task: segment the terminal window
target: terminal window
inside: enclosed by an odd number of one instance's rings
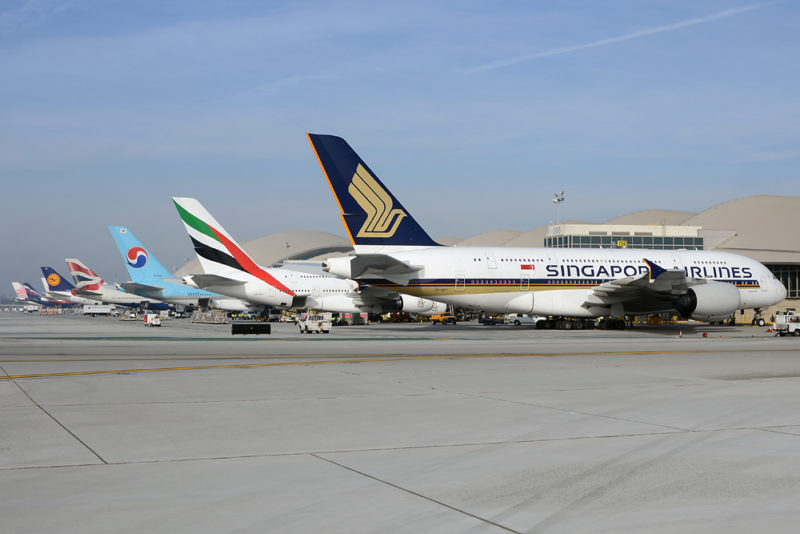
[[[546,237],[544,241],[545,247],[552,248],[623,248],[671,250],[680,249],[702,250],[704,245],[702,237],[663,237],[619,235],[581,235],[569,236]]]
[[[764,264],[787,289],[787,298],[800,298],[800,265],[794,264]]]

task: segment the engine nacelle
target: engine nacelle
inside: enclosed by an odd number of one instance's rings
[[[353,278],[351,263],[354,258],[352,257],[335,257],[326,259],[322,264],[323,271],[345,278]]]
[[[400,308],[402,312],[426,315],[431,315],[445,310],[446,306],[432,300],[419,297],[415,297],[406,295],[401,295],[397,298],[400,300]]]
[[[214,308],[226,311],[236,312],[251,311],[253,307],[248,305],[240,299],[230,299],[222,298],[220,299],[212,299],[211,304]]]
[[[739,290],[733,284],[721,282],[710,281],[704,284],[694,286],[678,299],[675,306],[682,317],[705,321],[718,321],[728,317],[739,308],[741,303]]]

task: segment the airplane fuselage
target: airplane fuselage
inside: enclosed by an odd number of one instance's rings
[[[681,270],[690,278],[730,284],[738,289],[739,303],[734,308],[764,308],[785,299],[786,290],[766,267],[753,259],[725,252],[677,250],[527,248],[501,247],[430,247],[395,251],[390,247],[376,247],[371,253],[385,254],[419,269],[411,274],[386,277],[384,273],[373,275],[368,271],[357,277],[359,281],[412,295],[430,298],[458,306],[482,309],[493,312],[518,311],[550,315],[599,316],[611,314],[611,310],[585,304],[597,285],[613,280],[639,276],[649,271],[645,258],[669,270]],[[670,301],[662,304],[628,302],[623,309],[613,311],[631,314],[671,310]],[[353,276],[346,268],[337,270],[336,266],[347,264],[336,258],[329,260],[329,271],[340,276]]]

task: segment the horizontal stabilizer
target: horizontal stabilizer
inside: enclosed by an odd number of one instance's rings
[[[164,290],[162,287],[155,286],[133,282],[125,282],[120,284],[120,287],[126,291],[126,292],[142,296],[157,298],[161,296]]]
[[[383,254],[362,254],[354,257],[351,263],[352,277],[358,277],[367,273],[385,277],[397,275],[405,275],[412,274],[419,271],[422,267],[410,265],[391,256]]]
[[[211,274],[196,274],[191,276],[191,280],[200,288],[204,288],[216,286],[233,286],[242,285],[246,283],[245,281],[238,280],[219,275]]]

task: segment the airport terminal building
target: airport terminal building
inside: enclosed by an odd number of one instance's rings
[[[796,307],[800,298],[800,196],[757,195],[738,199],[715,206],[698,213],[657,209],[638,211],[600,223],[569,221],[556,225],[542,226],[528,231],[496,230],[466,238],[436,238],[441,244],[461,246],[578,247],[720,250],[750,257],[766,265],[787,288],[789,300],[778,307]],[[244,248],[262,265],[271,265],[285,261],[312,261],[348,253],[353,250],[347,238],[326,232],[308,231],[296,231],[273,234],[243,243]],[[195,260],[180,269],[179,275],[200,272],[199,262]]]

